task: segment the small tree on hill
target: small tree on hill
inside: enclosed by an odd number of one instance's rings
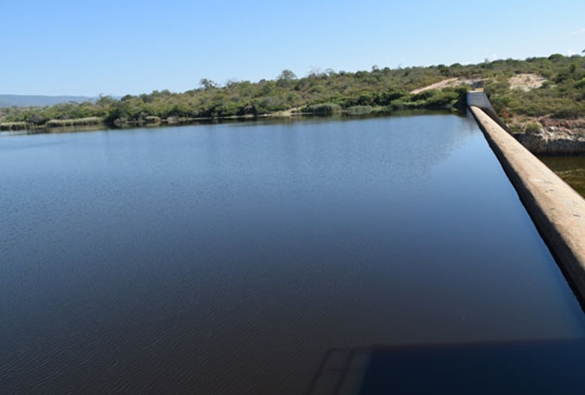
[[[297,76],[291,70],[285,69],[287,70],[283,70],[277,78],[277,85],[280,87],[289,87],[292,83],[293,81],[297,79]]]
[[[217,84],[213,81],[209,79],[205,78],[202,78],[200,81],[200,86],[205,90],[209,90],[217,87]]]

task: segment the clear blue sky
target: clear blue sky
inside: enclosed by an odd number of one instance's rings
[[[274,78],[284,69],[290,69],[300,77],[316,69],[343,71],[370,70],[373,65],[389,68],[459,63],[477,63],[487,59],[547,56],[553,53],[580,54],[585,48],[585,0],[508,1],[394,0],[298,0],[294,2],[280,2],[276,0],[167,0],[163,1],[139,0],[19,0],[0,3],[0,57],[0,93],[56,95],[140,94],[165,89],[180,92],[197,87],[203,77],[222,84],[231,79],[255,81]]]

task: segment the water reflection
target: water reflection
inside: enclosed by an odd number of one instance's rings
[[[520,342],[497,342],[424,346],[419,345],[396,347],[377,346],[372,348],[359,390],[350,393],[362,395],[446,393],[454,395],[465,395],[469,394],[484,395],[492,394],[513,395],[523,394],[542,395],[556,394],[563,395],[576,395],[582,393],[585,380],[580,367],[585,363],[585,341],[572,339],[568,340]],[[349,389],[350,381],[343,380],[345,386]]]
[[[579,193],[583,196],[585,196],[585,156],[564,156],[562,157],[539,157],[539,159]]]

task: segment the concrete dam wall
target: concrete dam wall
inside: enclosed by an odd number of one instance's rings
[[[491,147],[518,193],[529,214],[534,222],[580,301],[585,307],[585,199],[561,179],[523,146],[503,128],[489,101],[483,92],[469,92],[468,104]],[[488,113],[493,113],[491,117]]]

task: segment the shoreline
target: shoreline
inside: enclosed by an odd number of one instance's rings
[[[104,120],[100,120],[100,123],[94,123],[90,125],[81,123],[76,126],[75,120],[62,120],[63,126],[53,126],[49,127],[42,125],[30,127],[30,124],[18,123],[19,128],[10,129],[4,126],[15,123],[0,123],[0,132],[21,132],[27,134],[36,134],[84,131],[95,131],[104,129],[109,130],[122,130],[138,128],[151,128],[181,126],[203,124],[209,124],[227,122],[245,122],[259,120],[277,119],[310,118],[319,118],[346,117],[349,119],[358,119],[362,117],[393,116],[413,115],[434,113],[451,114],[455,113],[446,109],[412,109],[393,111],[386,111],[385,109],[373,107],[372,111],[361,114],[357,114],[347,111],[325,115],[319,114],[312,112],[304,112],[297,108],[272,113],[255,115],[250,114],[219,117],[201,117],[189,118],[171,117],[164,119],[160,119],[155,122],[133,121],[120,122],[116,125],[112,126],[108,125]]]

